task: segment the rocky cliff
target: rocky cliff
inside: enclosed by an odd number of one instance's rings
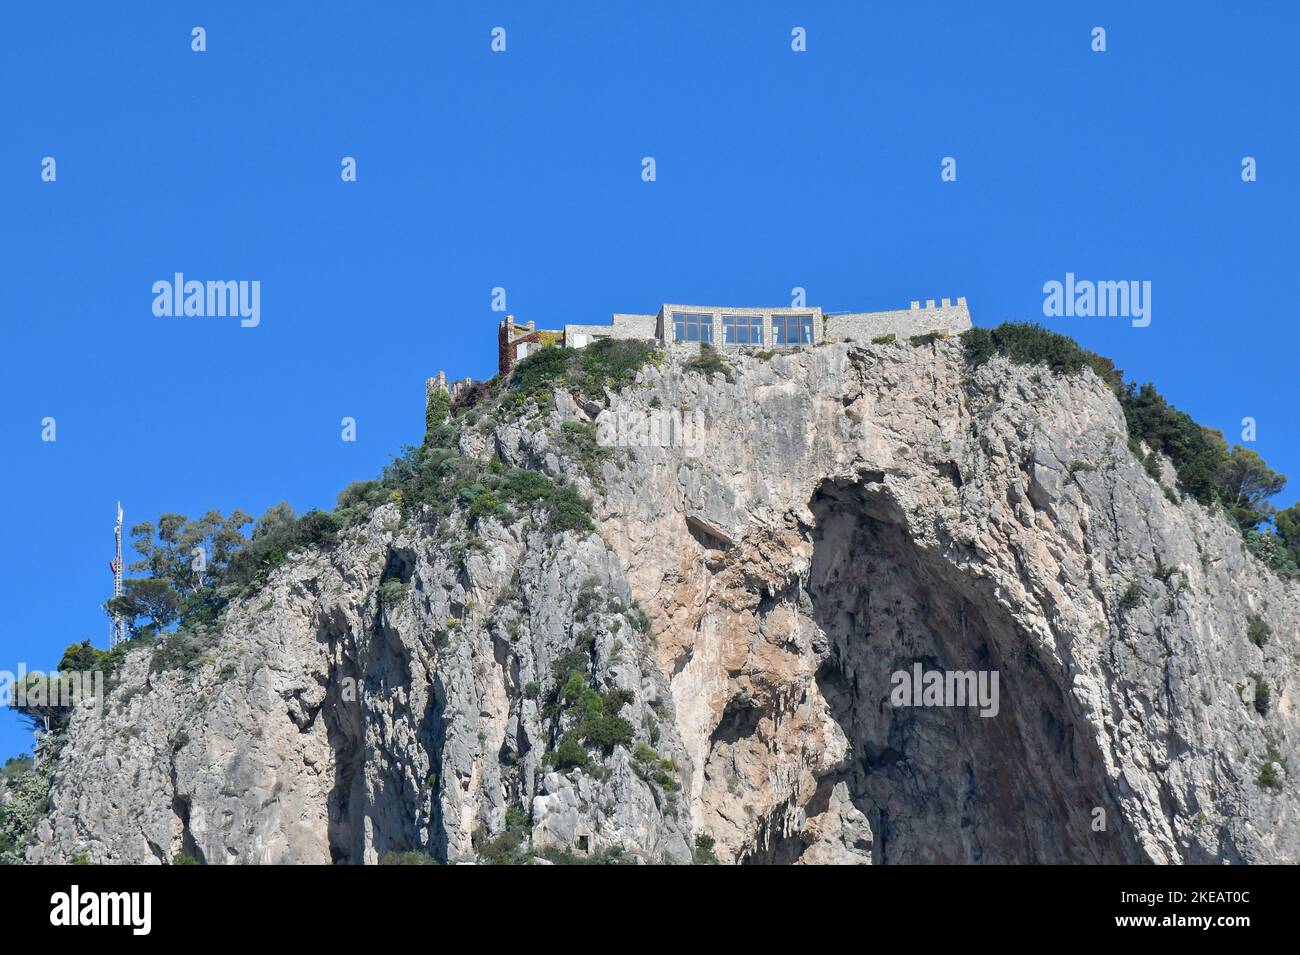
[[[183,670],[158,668],[148,647],[129,655],[100,716],[76,713],[29,861],[170,862],[179,852],[207,863],[363,863],[414,851],[457,862],[489,857],[508,835],[522,859],[548,853],[686,863],[695,855],[748,863],[991,862],[1300,862],[1300,800],[1295,793],[1299,592],[1258,565],[1230,523],[1151,476],[1128,450],[1124,417],[1112,393],[1090,372],[1068,377],[998,359],[971,371],[956,341],[920,344],[830,345],[772,356],[728,357],[730,375],[702,373],[675,357],[650,365],[605,404],[561,391],[514,414],[461,414],[457,441],[466,456],[546,473],[591,499],[596,531],[554,530],[525,507],[474,517],[458,506],[439,524],[385,503],[332,548],[299,552],[227,611],[209,655]],[[997,673],[997,715],[969,706],[895,706],[893,673],[923,671]],[[613,735],[585,731],[573,753],[573,729],[588,713]],[[1268,639],[1249,639],[1252,618],[1268,624]],[[620,446],[592,451],[592,430]]]

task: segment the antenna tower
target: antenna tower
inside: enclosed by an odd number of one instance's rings
[[[123,572],[122,541],[122,533],[123,513],[120,502],[118,502],[115,529],[115,557],[110,566],[114,576],[113,594],[114,598],[122,596]],[[126,640],[126,621],[118,612],[110,611],[110,629],[109,646],[110,650]]]

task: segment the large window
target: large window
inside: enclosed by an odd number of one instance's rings
[[[813,317],[809,315],[797,315],[777,314],[772,316],[774,343],[778,345],[813,345]]]
[[[708,314],[684,313],[674,313],[675,340],[679,342],[712,342],[712,316]]]
[[[723,315],[724,344],[733,345],[763,345],[763,317],[759,315]]]

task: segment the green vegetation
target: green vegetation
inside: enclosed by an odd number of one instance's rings
[[[233,599],[250,595],[264,585],[269,575],[299,550],[333,547],[345,531],[368,520],[377,507],[396,503],[403,520],[415,517],[437,525],[459,510],[472,528],[490,517],[534,519],[550,533],[593,531],[590,505],[573,485],[557,482],[537,471],[507,466],[499,457],[483,460],[460,453],[461,432],[488,413],[503,417],[522,410],[531,401],[548,406],[554,389],[565,388],[590,401],[607,401],[607,395],[631,384],[645,364],[660,364],[663,356],[652,342],[603,340],[581,350],[544,348],[518,365],[511,376],[462,388],[455,402],[439,388],[428,393],[423,444],[402,450],[377,479],[353,482],[340,493],[333,511],[313,510],[299,517],[286,502],[271,507],[257,520],[237,509],[226,516],[215,509],[196,519],[172,512],[130,528],[130,541],[140,559],[130,564],[122,595],[108,602],[105,609],[125,619],[129,638],[110,652],[96,649],[87,641],[67,647],[59,671],[103,672],[109,689],[128,652],[152,647],[151,672],[194,671],[211,663],[223,613]],[[56,679],[29,673],[28,680],[43,692],[31,694],[19,713],[43,731],[48,758],[39,771],[26,762],[10,762],[1,778],[6,802],[0,808],[0,862],[19,862],[27,834],[43,810],[57,754],[55,742],[68,717]],[[593,690],[570,703],[576,722],[558,743],[553,756],[559,766],[589,766],[589,747],[605,751],[632,741],[632,726],[617,713],[619,694],[598,694]],[[593,483],[600,484],[601,464],[613,454],[597,444],[594,426],[572,421],[561,428],[557,452],[584,465]],[[401,580],[383,580],[377,598],[383,609],[395,607],[406,592]],[[433,636],[440,650],[450,646],[453,621]],[[474,536],[457,544],[460,552],[484,545]],[[228,663],[219,671],[222,682],[236,676],[237,669]],[[183,730],[171,742],[176,751],[189,743]],[[526,690],[532,699],[541,696],[541,686],[534,680]],[[632,625],[649,623],[638,610]]]
[[[490,865],[512,865],[525,864],[528,859],[527,846],[530,838],[531,828],[528,817],[522,808],[515,806],[507,808],[504,830],[497,836],[489,841],[476,833],[474,840],[474,846],[480,862]]]
[[[429,391],[426,401],[426,430],[423,447],[447,447],[454,438],[454,426],[450,423],[451,401],[449,394],[440,388],[434,388]]]
[[[560,739],[555,749],[547,753],[547,763],[562,771],[573,768],[586,769],[590,764],[590,757],[577,738],[571,734],[567,734]]]
[[[594,851],[585,856],[576,854],[570,849],[561,849],[550,847],[539,853],[542,858],[556,865],[628,865],[635,864],[635,858],[621,847],[605,847]]]
[[[1257,784],[1262,788],[1281,789],[1281,779],[1277,771],[1277,766],[1287,769],[1287,763],[1277,748],[1275,740],[1266,732],[1267,745],[1256,780]]]
[[[171,861],[171,865],[200,865],[198,859],[180,852],[176,852]]]
[[[0,782],[14,782],[33,770],[34,766],[34,761],[31,756],[21,755],[14,757],[10,757],[0,769]]]
[[[1006,323],[995,328],[972,328],[961,335],[967,362],[975,368],[999,354],[1018,364],[1042,364],[1059,374],[1074,375],[1089,367],[1116,394],[1125,415],[1130,448],[1156,480],[1160,479],[1158,454],[1167,456],[1173,464],[1180,489],[1208,507],[1220,507],[1235,521],[1253,552],[1278,572],[1294,571],[1300,560],[1300,505],[1278,513],[1266,500],[1281,491],[1287,482],[1285,476],[1273,472],[1256,452],[1237,445],[1230,449],[1221,432],[1204,427],[1166,401],[1151,384],[1125,383],[1122,372],[1108,359],[1084,349],[1068,337],[1032,324]]]
[[[440,864],[438,860],[428,853],[417,851],[399,851],[384,853],[380,858],[380,865],[436,865]]]
[[[717,374],[721,374],[729,381],[733,380],[733,370],[723,359],[722,355],[709,342],[701,342],[699,354],[686,362],[684,367],[689,370],[703,374],[707,377]]]
[[[717,865],[719,861],[715,853],[716,840],[707,834],[698,834],[695,838],[693,862],[698,865]]]
[[[1262,674],[1250,674],[1255,683],[1253,705],[1257,713],[1262,716],[1267,715],[1270,705],[1271,694],[1270,689]]]
[[[520,410],[528,400],[548,401],[554,388],[565,387],[595,401],[630,384],[644,364],[662,362],[662,354],[651,342],[602,340],[582,350],[545,347],[519,364],[508,380],[497,378],[462,391],[454,404],[445,390],[431,389],[427,401],[423,445],[406,449],[374,480],[354,482],[340,493],[333,511],[313,510],[299,517],[286,502],[271,507],[257,520],[237,509],[227,516],[213,509],[195,520],[173,512],[131,528],[131,543],[141,559],[131,563],[123,594],[104,606],[126,620],[129,638],[110,654],[79,644],[79,660],[65,669],[102,670],[111,677],[129,651],[141,646],[153,646],[152,671],[200,668],[219,633],[218,619],[231,600],[256,590],[295,550],[332,547],[344,531],[364,521],[382,504],[397,503],[404,519],[416,515],[437,524],[460,508],[471,527],[490,517],[536,514],[551,533],[593,531],[589,504],[572,485],[561,484],[536,471],[505,467],[498,458],[486,462],[460,454],[460,429],[477,406],[495,401],[498,415]],[[592,481],[599,482],[600,464],[612,453],[596,444],[594,427],[574,422],[563,428],[561,450],[584,464]],[[382,608],[391,608],[403,595],[398,581],[384,581],[379,597]],[[43,725],[57,712],[29,713]]]
[[[916,346],[920,346],[931,345],[938,341],[946,339],[946,333],[935,331],[924,334],[909,336],[908,340],[911,345]]]
[[[382,608],[389,609],[395,606],[402,600],[406,593],[406,585],[399,578],[390,578],[382,582],[378,591],[379,604]]]
[[[896,335],[892,333],[876,336],[871,339],[871,343],[874,344],[880,345],[892,343],[896,340]]]
[[[560,690],[557,704],[550,709],[557,722],[566,715],[572,717],[573,726],[562,734],[554,750],[547,754],[547,760],[558,769],[585,768],[591,763],[587,747],[598,748],[608,755],[616,745],[631,745],[634,738],[634,726],[618,713],[631,697],[630,691],[615,689],[602,694],[588,685],[584,671],[571,668]]]
[[[645,364],[661,364],[663,355],[654,343],[637,340],[601,339],[579,350],[552,346],[542,348],[516,365],[501,398],[499,413],[514,414],[531,400],[540,406],[549,406],[553,391],[562,387],[593,401],[605,401],[607,391],[616,392],[632,383]]]
[[[502,515],[511,507],[525,513],[539,506],[545,513],[545,525],[554,532],[569,530],[583,531],[592,530],[589,505],[571,485],[557,484],[540,472],[517,468],[502,469],[442,448],[412,449],[389,465],[384,474],[383,483],[401,503],[404,514],[410,514],[423,507],[425,517],[435,522],[441,521],[458,507],[464,507],[470,525],[476,525],[486,517]]]
[[[1140,603],[1142,596],[1142,591],[1136,582],[1130,584],[1120,599],[1120,607],[1125,611],[1133,609]]]
[[[595,425],[576,421],[565,421],[561,428],[561,450],[565,457],[577,461],[582,464],[588,477],[595,486],[604,489],[604,480],[601,468],[604,462],[613,458],[614,452],[612,448],[601,446],[598,440]]]
[[[1005,323],[992,329],[976,327],[968,330],[960,335],[968,364],[978,367],[997,355],[1007,356],[1015,364],[1041,364],[1060,374],[1072,375],[1080,372],[1085,367],[1090,367],[1115,391],[1123,389],[1122,375],[1109,360],[1083,349],[1067,336],[1056,334],[1034,324]]]
[[[652,780],[668,793],[679,791],[680,785],[671,774],[677,771],[678,767],[673,761],[663,758],[649,745],[643,742],[638,742],[634,750],[634,765],[639,775],[643,778]]]
[[[602,608],[612,613],[627,612],[616,596],[603,596],[594,581],[588,580],[579,589],[574,608],[575,646],[552,664],[551,671],[554,688],[547,694],[542,716],[550,722],[553,746],[544,757],[546,764],[562,770],[573,768],[588,769],[591,765],[590,749],[597,749],[607,756],[618,745],[631,746],[636,732],[630,721],[620,715],[623,708],[636,700],[632,690],[616,688],[601,692],[592,686],[590,676],[595,633],[589,624]]]
[[[1251,643],[1258,647],[1263,647],[1268,638],[1271,634],[1271,629],[1267,623],[1258,615],[1252,615],[1248,620],[1247,636]]]
[[[20,684],[16,684],[9,704],[22,719],[26,720],[34,730],[45,733],[58,732],[65,728],[70,714],[68,703],[76,701],[76,692],[93,688],[94,674],[104,673],[104,688],[132,645],[125,643],[110,651],[98,650],[86,640],[79,644],[71,644],[65,651],[54,673],[28,672]],[[91,686],[76,683],[66,684],[64,675],[75,672],[88,675],[92,680]],[[23,690],[21,697],[23,702],[19,706],[19,687]]]
[[[40,767],[36,768],[31,757],[22,756],[9,759],[0,770],[0,865],[16,865],[22,863],[26,844],[35,827],[45,812],[53,773],[54,755],[61,740],[48,736],[42,741],[46,758]]]

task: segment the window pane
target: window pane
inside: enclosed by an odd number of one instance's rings
[[[690,313],[674,313],[675,340],[680,341],[694,342],[703,341],[712,341],[712,316]]]
[[[724,343],[741,345],[762,344],[762,317],[746,315],[723,315]]]
[[[778,344],[788,345],[813,344],[813,317],[808,315],[773,315],[774,340]]]

